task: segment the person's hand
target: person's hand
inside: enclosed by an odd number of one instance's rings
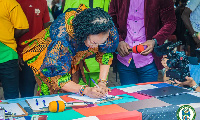
[[[171,84],[175,81],[167,80],[165,81],[164,82],[164,83]]]
[[[99,88],[95,86],[96,87],[86,87],[83,93],[88,96],[92,98],[100,98],[105,97],[106,93],[106,91],[101,88]]]
[[[98,85],[100,87],[106,87],[106,84],[102,82],[99,82]]]
[[[111,89],[107,87],[105,83],[101,82],[99,82],[98,85],[101,89],[105,91],[106,93],[111,92]]]
[[[120,42],[119,43],[119,44],[117,48],[117,52],[118,51],[120,56],[125,57],[125,56],[129,55],[128,49],[130,49],[130,47],[126,42],[122,41]]]
[[[167,60],[170,60],[168,59],[167,59],[167,55],[163,55],[163,57],[161,61],[161,65],[162,64],[164,68],[168,70],[169,68],[167,65]]]
[[[146,56],[152,52],[154,48],[155,42],[154,40],[147,40],[147,41],[141,44],[141,45],[145,46],[146,44],[147,48],[139,54]]]
[[[182,82],[175,80],[174,82],[178,84],[178,85],[182,87],[182,86],[186,85],[192,87],[196,85],[196,82],[194,81],[192,77],[188,77],[188,76],[184,79],[187,79],[187,81]]]

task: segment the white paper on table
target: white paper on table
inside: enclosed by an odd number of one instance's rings
[[[82,100],[82,101],[95,103],[102,102],[100,101],[106,99],[106,97],[97,99],[88,97],[89,96],[81,96],[77,94],[72,94],[67,97],[73,98],[78,100]],[[107,98],[114,97],[113,99],[115,99],[119,98],[119,96],[107,95]]]
[[[153,89],[158,88],[158,87],[148,84],[146,85],[141,85],[129,87],[123,88],[119,88],[117,89],[123,90],[123,91],[128,93],[132,93],[144,90]]]
[[[14,113],[17,117],[18,115],[25,115],[25,112],[19,106],[17,103],[9,103],[9,104],[0,104],[0,107],[3,107],[8,112]],[[16,113],[16,114],[15,113]]]
[[[75,119],[72,120],[100,120],[95,116],[88,116],[90,117],[86,117]]]
[[[67,103],[58,96],[53,96],[55,97],[47,97],[37,98],[27,99],[26,100],[29,104],[29,105],[33,111],[39,111],[43,110],[39,108],[48,107],[50,102],[55,101],[64,101],[62,102]],[[38,103],[38,105],[36,105],[36,99],[37,99]],[[43,100],[45,100],[45,105],[47,106],[44,106]]]

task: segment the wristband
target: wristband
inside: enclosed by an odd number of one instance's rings
[[[108,80],[104,79],[98,79],[98,83],[101,82],[105,83],[107,85],[108,84]]]
[[[198,84],[195,84],[197,85],[190,87],[195,91],[198,86]]]
[[[85,88],[89,86],[85,85],[82,85],[79,91],[79,95],[82,96],[84,96],[83,91],[84,93]]]
[[[157,47],[157,41],[154,37],[153,39],[155,42],[154,48],[155,47]]]

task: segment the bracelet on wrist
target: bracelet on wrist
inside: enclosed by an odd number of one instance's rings
[[[98,83],[101,82],[102,82],[107,85],[108,84],[108,80],[104,79],[98,79]]]
[[[154,37],[153,39],[155,42],[154,48],[155,47],[157,47],[157,41]]]
[[[195,84],[197,85],[190,87],[195,91],[198,86],[198,84]]]
[[[85,88],[89,86],[85,85],[82,85],[79,91],[79,95],[82,96],[84,96],[83,91],[84,93]]]

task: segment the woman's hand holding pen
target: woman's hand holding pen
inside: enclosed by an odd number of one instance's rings
[[[106,94],[111,91],[111,89],[107,87],[105,83],[101,82],[99,82],[98,85],[102,90],[106,92]]]
[[[92,87],[86,87],[83,93],[88,96],[92,98],[100,98],[105,97],[106,93],[106,91],[100,87],[99,88],[96,86]]]

